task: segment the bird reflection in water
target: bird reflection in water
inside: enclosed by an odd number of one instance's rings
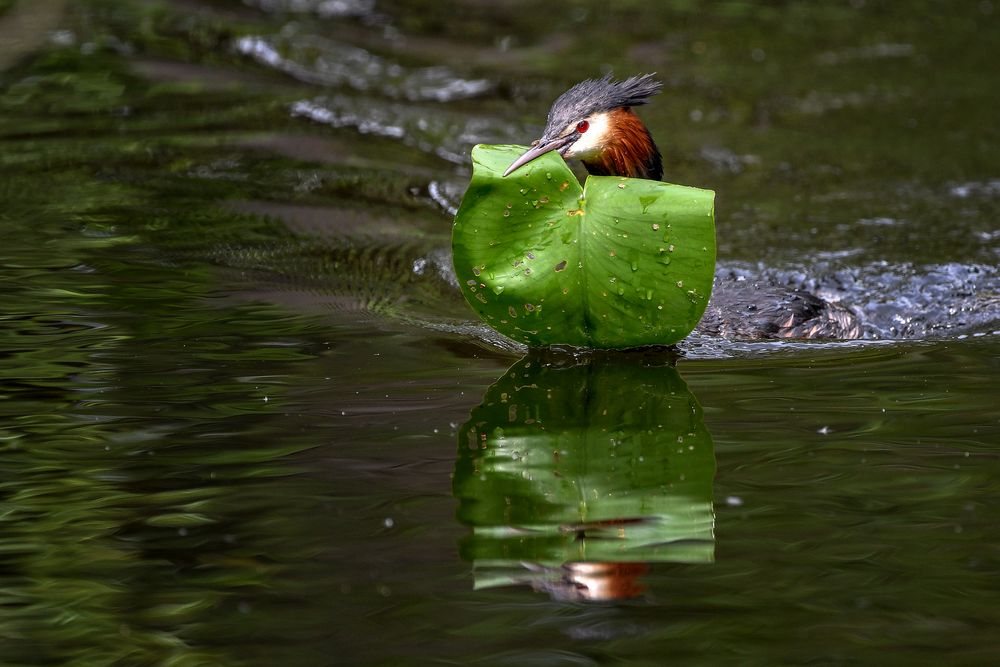
[[[517,363],[491,387],[460,432],[453,492],[459,501],[458,518],[473,529],[460,546],[461,556],[473,564],[476,589],[524,584],[560,600],[611,600],[638,597],[644,590],[642,578],[651,563],[708,563],[714,559],[714,521],[712,491],[715,463],[711,437],[703,422],[701,408],[662,350],[627,354],[593,354],[583,357],[534,353]]]
[[[556,568],[549,568],[530,563],[524,563],[525,568],[537,576],[527,581],[535,590],[545,592],[555,600],[570,601],[607,601],[628,599],[640,596],[647,589],[640,578],[650,570],[646,562],[574,562],[564,564]]]

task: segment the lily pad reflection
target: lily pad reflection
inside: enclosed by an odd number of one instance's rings
[[[460,546],[463,557],[474,564],[476,588],[526,583],[560,598],[601,599],[631,597],[642,592],[639,578],[650,562],[703,563],[714,559],[714,520],[712,497],[715,462],[711,435],[703,423],[701,407],[669,361],[647,355],[611,354],[580,358],[554,358],[538,353],[519,361],[491,387],[460,432],[454,484],[459,519],[473,530]]]

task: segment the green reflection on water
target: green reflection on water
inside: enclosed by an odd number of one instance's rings
[[[282,569],[281,558],[299,557],[310,544],[295,537],[311,504],[309,487],[299,480],[290,491],[285,481],[299,472],[289,457],[316,444],[306,435],[287,432],[273,423],[287,391],[287,378],[316,356],[319,347],[309,336],[311,317],[292,317],[272,307],[211,303],[211,274],[205,266],[188,264],[181,280],[176,271],[138,252],[130,230],[117,229],[132,201],[129,191],[92,181],[68,186],[55,179],[45,193],[57,202],[50,206],[11,205],[0,221],[5,244],[2,268],[13,281],[0,295],[4,328],[0,341],[0,364],[5,380],[0,398],[0,610],[0,657],[4,664],[168,664],[177,666],[220,664],[223,652],[212,649],[212,638],[225,626],[228,634],[259,623],[244,613],[248,605]],[[239,226],[241,218],[200,208],[200,218],[220,228]],[[27,183],[13,179],[11,190],[31,191]]]
[[[317,535],[301,527],[321,494],[303,478],[293,456],[315,446],[315,438],[277,424],[290,384],[323,350],[313,318],[270,306],[220,298],[217,273],[208,262],[197,260],[216,239],[279,242],[284,236],[276,223],[220,209],[214,199],[231,191],[230,186],[190,185],[189,164],[173,154],[186,141],[176,134],[150,143],[116,131],[115,108],[150,111],[149,87],[130,78],[113,58],[55,50],[26,65],[0,95],[5,150],[0,154],[0,239],[0,265],[6,282],[0,296],[0,533],[0,659],[3,664],[144,665],[178,666],[233,664],[230,646],[220,647],[220,633],[242,644],[260,636],[261,624],[283,626],[277,614],[252,614],[269,605],[268,587],[287,570],[285,563],[315,552]],[[159,130],[183,130],[198,119],[183,115],[159,119]],[[199,148],[213,143],[205,138],[186,144],[188,159],[200,161]],[[172,101],[182,107],[192,101],[181,94]]]
[[[460,431],[453,491],[460,502],[458,518],[474,529],[461,545],[462,556],[475,564],[476,588],[528,582],[561,596],[573,594],[592,598],[629,597],[640,590],[630,581],[640,571],[621,564],[645,562],[712,562],[714,551],[712,488],[715,466],[712,438],[702,419],[702,409],[668,359],[625,354],[588,357],[548,357],[541,354],[526,356],[491,387]]]

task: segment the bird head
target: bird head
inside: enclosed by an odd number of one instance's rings
[[[549,112],[546,125],[541,137],[533,143],[531,148],[515,160],[502,175],[506,176],[525,164],[550,151],[557,151],[565,158],[577,158],[583,160],[591,173],[616,173],[621,175],[659,178],[659,173],[653,174],[651,169],[630,169],[628,164],[604,169],[600,165],[611,157],[604,154],[623,147],[617,144],[630,143],[637,145],[625,146],[624,158],[626,163],[630,160],[649,162],[652,158],[648,155],[650,148],[655,154],[656,169],[659,169],[659,155],[648,132],[630,109],[648,102],[650,97],[661,91],[662,84],[653,79],[654,73],[616,81],[609,74],[600,79],[589,79],[575,85],[556,99]],[[628,133],[637,134],[638,140],[628,137]],[[648,140],[648,146],[641,146],[643,139]],[[624,125],[638,125],[630,129]],[[637,154],[630,158],[629,152]]]

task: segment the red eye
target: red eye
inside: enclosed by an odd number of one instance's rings
[[[581,133],[585,133],[589,127],[589,121],[583,120],[577,124],[576,128],[577,132]]]

